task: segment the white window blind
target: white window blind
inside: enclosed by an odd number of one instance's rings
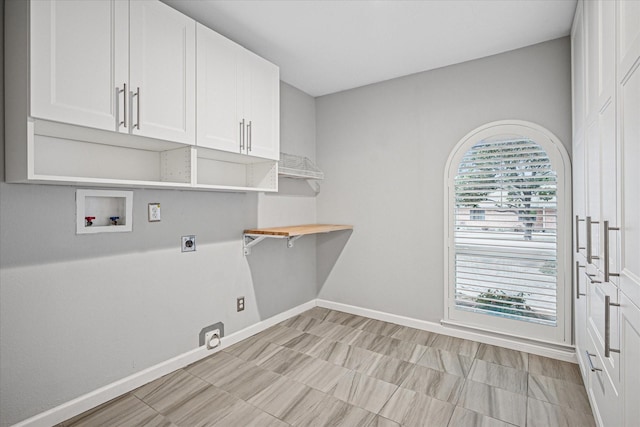
[[[455,200],[454,221],[455,269],[455,308],[526,321],[556,326],[557,319],[557,175],[547,154],[541,146],[529,139],[502,140],[481,141],[467,151],[460,163],[454,181]]]

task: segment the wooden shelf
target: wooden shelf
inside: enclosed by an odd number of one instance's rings
[[[349,225],[319,224],[310,224],[304,225],[279,227],[252,229],[245,230],[243,234],[253,234],[288,237],[299,236],[311,234],[325,233],[335,231],[353,229],[353,226]]]
[[[293,242],[304,235],[318,234],[344,230],[352,230],[354,226],[350,225],[324,224],[309,224],[305,225],[251,229],[245,230],[243,238],[244,254],[249,255],[251,251],[250,248],[266,238],[286,238],[288,247],[293,247]]]

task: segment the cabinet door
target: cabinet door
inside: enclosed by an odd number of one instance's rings
[[[244,114],[248,121],[247,135],[248,139],[247,154],[254,156],[277,160],[279,160],[279,70],[277,66],[250,52],[246,51],[245,60],[245,99]]]
[[[571,37],[572,72],[573,130],[574,138],[578,133],[582,133],[586,112],[586,96],[585,92],[586,84],[585,34],[585,29],[583,19],[584,2],[579,2],[577,6]]]
[[[600,217],[601,221],[599,229],[601,240],[601,250],[599,254],[602,258],[600,264],[602,274],[608,265],[608,272],[613,273],[608,280],[618,286],[619,279],[615,274],[620,271],[619,252],[620,232],[613,230],[608,231],[606,237],[604,226],[606,220],[611,228],[619,228],[617,203],[618,197],[617,145],[616,132],[616,107],[615,102],[608,102],[599,115],[600,155],[600,188],[601,192],[600,201]]]
[[[622,414],[621,416],[622,402],[620,392],[613,384],[610,377],[607,372],[600,353],[589,336],[589,343],[588,348],[585,352],[585,357],[589,358],[589,366],[593,366],[593,370],[590,369],[587,379],[585,382],[592,406],[593,413],[598,425],[604,427],[616,427],[621,425]],[[586,352],[590,353],[587,356]]]
[[[585,137],[586,159],[586,168],[585,172],[587,193],[586,196],[586,216],[591,218],[592,224],[586,224],[585,229],[585,245],[587,254],[591,254],[592,258],[587,255],[589,261],[599,269],[601,264],[600,253],[600,242],[601,208],[601,154],[600,135],[597,116],[587,127]]]
[[[232,152],[241,152],[240,135],[244,131],[241,127],[242,118],[239,113],[241,97],[241,86],[239,64],[239,57],[243,52],[243,48],[212,30],[201,25],[197,24],[197,131],[197,145]]]
[[[634,68],[627,72],[622,71],[619,75],[618,98],[618,136],[620,152],[619,158],[620,188],[621,229],[620,278],[620,287],[636,304],[640,304],[640,240],[640,113],[640,56],[636,59]]]
[[[588,278],[585,282],[589,288],[588,292],[587,309],[587,330],[592,339],[598,352],[602,357],[602,363],[610,378],[615,389],[619,391],[620,373],[620,357],[619,353],[611,352],[607,356],[605,352],[606,341],[609,340],[609,348],[618,349],[620,344],[619,323],[619,308],[615,306],[606,306],[606,300],[608,296],[611,303],[617,304],[619,300],[619,293],[616,287],[610,283],[602,283],[602,276],[598,274],[594,274],[592,283]],[[609,323],[607,324],[606,319],[607,313],[609,316]],[[588,269],[589,272],[593,271]]]
[[[623,426],[628,427],[637,426],[640,419],[640,406],[638,403],[638,396],[640,396],[640,365],[638,362],[640,359],[640,308],[634,304],[623,294],[621,300],[621,366],[622,384]]]
[[[619,0],[617,3],[617,21],[618,71],[626,74],[637,60],[640,55],[640,3],[636,0]]]
[[[600,108],[610,101],[615,93],[615,65],[616,67],[615,52],[615,2],[608,0],[597,0],[598,24],[598,59],[599,63],[598,84],[598,108]]]
[[[130,81],[131,85],[130,98],[130,112],[133,134],[195,145],[195,21],[157,0],[137,0],[130,3]]]
[[[124,93],[117,92],[128,79],[128,3],[114,0],[85,1],[81,0],[31,1],[30,74],[31,86],[30,113],[32,117],[114,131],[119,127],[118,110],[122,116]]]

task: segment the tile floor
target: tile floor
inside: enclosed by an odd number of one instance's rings
[[[432,333],[322,308],[314,308],[194,364],[165,376],[134,391],[65,422],[59,427],[82,426],[222,426],[226,427],[333,426],[390,427],[394,426],[475,427],[525,426],[529,427],[578,426],[596,426],[577,365],[534,355]]]

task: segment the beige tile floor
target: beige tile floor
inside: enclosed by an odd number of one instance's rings
[[[577,365],[507,349],[432,333],[322,308],[314,308],[185,368],[174,372],[114,400],[65,422],[59,426],[186,426],[262,427],[297,426],[386,426],[480,427],[521,426],[533,427],[574,426],[596,426]]]

